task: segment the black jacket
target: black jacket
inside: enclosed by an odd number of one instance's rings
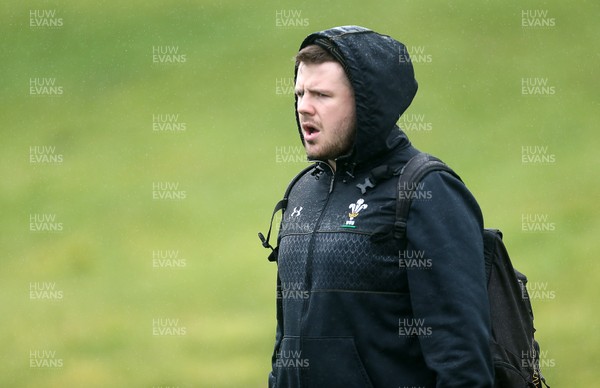
[[[483,221],[477,202],[461,182],[446,172],[434,172],[426,176],[411,207],[408,220],[406,250],[401,250],[391,234],[395,218],[397,177],[382,180],[363,194],[358,187],[379,166],[401,167],[417,151],[395,123],[410,104],[418,88],[405,46],[391,38],[360,27],[335,28],[308,36],[300,47],[316,43],[329,50],[341,61],[355,91],[357,120],[356,142],[350,155],[338,159],[335,173],[326,163],[319,162],[293,186],[279,232],[277,334],[269,385],[275,387],[349,388],[354,387],[491,387],[493,375],[489,346],[489,310],[485,282],[482,235]],[[382,238],[373,239],[374,232]]]

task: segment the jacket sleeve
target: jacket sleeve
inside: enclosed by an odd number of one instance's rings
[[[277,275],[277,295],[276,312],[277,320],[276,333],[275,344],[271,360],[271,370],[268,377],[268,387],[272,388],[276,387],[276,382],[275,367],[278,353],[283,335],[283,317],[282,302],[280,297],[281,287],[281,283],[279,273]]]
[[[492,387],[493,371],[489,345],[490,333],[490,322],[483,252],[483,221],[479,206],[464,184],[447,172],[432,172],[423,179],[421,190],[425,190],[427,199],[413,199],[407,222],[408,251],[417,252],[429,260],[427,268],[411,268],[407,270],[414,319],[430,330],[427,336],[420,336],[419,339],[426,363],[436,374],[438,387]]]

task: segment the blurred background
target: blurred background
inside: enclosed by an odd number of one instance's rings
[[[295,173],[305,165],[293,115],[293,56],[306,34],[337,25],[358,24],[392,36],[408,45],[420,87],[413,104],[399,122],[416,146],[445,160],[461,175],[482,206],[487,226],[502,229],[515,267],[528,275],[543,371],[552,387],[585,387],[595,385],[600,355],[598,296],[599,211],[598,148],[600,2],[510,1],[498,2],[381,0],[372,5],[362,1],[113,1],[76,2],[40,1],[4,1],[0,6],[1,89],[0,269],[0,387],[265,387],[275,332],[275,265],[268,261],[255,233],[267,230],[272,208]]]

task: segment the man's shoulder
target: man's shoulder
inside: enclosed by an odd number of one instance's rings
[[[301,170],[292,178],[288,184],[284,197],[288,197],[292,190],[297,186],[300,181],[304,182],[308,180],[308,178],[315,175],[318,168],[318,163],[313,163],[307,166]]]

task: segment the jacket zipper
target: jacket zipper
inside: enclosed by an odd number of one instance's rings
[[[306,268],[304,280],[305,286],[307,289],[312,280],[312,265],[315,241],[317,231],[321,223],[329,203],[330,198],[334,187],[335,179],[335,172],[328,163],[322,163],[327,165],[332,173],[329,189],[326,200],[319,217],[312,232],[307,251]],[[301,315],[300,329],[299,337],[300,335],[300,347],[302,350],[302,341],[308,307],[309,303],[312,298],[312,294],[311,297],[303,300]],[[304,378],[303,377],[304,373],[301,372],[300,384],[302,387]]]

